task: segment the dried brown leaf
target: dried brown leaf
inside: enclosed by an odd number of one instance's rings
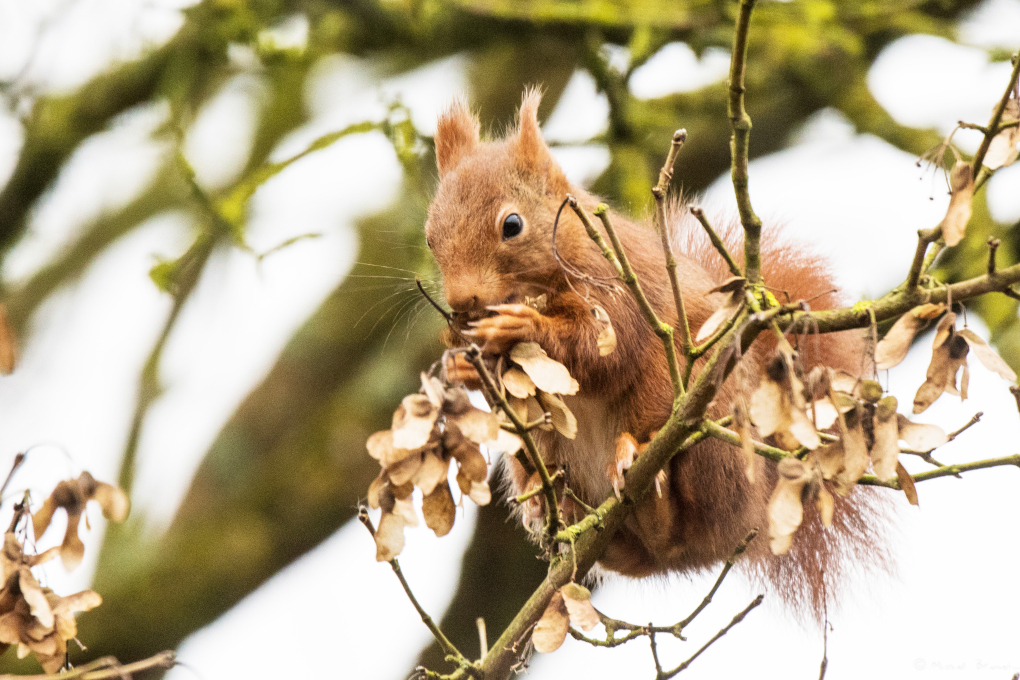
[[[830,492],[826,489],[824,485],[818,484],[817,491],[816,505],[823,523],[824,527],[831,527],[834,511],[834,498]]]
[[[711,316],[702,324],[695,338],[695,342],[699,343],[709,338],[740,311],[744,303],[743,291],[741,287],[739,291],[731,293],[724,304],[715,310]],[[712,292],[718,292],[717,289]]]
[[[573,395],[578,391],[579,385],[564,365],[550,358],[538,344],[533,342],[526,342],[515,345],[510,351],[510,358],[522,368],[531,378],[539,389],[549,393]]]
[[[398,495],[395,499],[392,513],[400,518],[407,527],[416,527],[419,523],[418,517],[413,505],[410,495],[401,499]]]
[[[793,406],[790,410],[790,415],[791,419],[787,429],[795,438],[799,443],[809,449],[815,449],[819,447],[821,442],[816,429],[805,413],[799,408]]]
[[[896,410],[898,402],[894,396],[888,396],[879,401],[874,416],[874,443],[871,450],[872,464],[876,477],[883,482],[891,480],[894,476],[900,450],[898,444],[899,438],[899,428]]]
[[[607,356],[616,350],[617,342],[615,331],[609,316],[605,309],[599,305],[594,305],[592,309],[598,331],[596,342],[600,356]]]
[[[835,371],[830,369],[829,376],[830,386],[834,392],[841,393],[852,396],[858,393],[861,382],[859,378],[844,371]]]
[[[944,430],[938,425],[914,423],[901,414],[897,414],[899,439],[907,443],[910,448],[919,451],[930,451],[946,443],[948,438]]]
[[[488,505],[491,501],[491,491],[487,481],[472,481],[467,496],[474,502],[480,506]]]
[[[423,457],[421,452],[413,452],[413,455],[403,459],[391,466],[385,468],[387,474],[390,480],[395,486],[399,486],[411,483],[419,471],[423,463]]]
[[[832,426],[838,419],[840,411],[829,397],[824,397],[811,402],[807,415],[814,425],[817,430],[825,430]],[[845,408],[844,412],[853,406]]]
[[[917,506],[919,505],[918,498],[914,481],[910,474],[906,470],[901,463],[897,463],[896,472],[897,478],[901,488],[906,496],[910,504]]]
[[[378,509],[381,504],[381,497],[390,484],[387,476],[385,470],[382,470],[378,476],[371,482],[368,490],[367,497],[369,507],[373,509]]]
[[[600,618],[590,601],[591,595],[590,591],[585,587],[575,583],[568,583],[560,589],[568,615],[571,624],[584,631],[589,631],[600,622]]]
[[[768,512],[771,550],[775,555],[785,554],[791,548],[794,533],[803,520],[802,493],[811,475],[804,463],[796,458],[785,458],[778,463],[779,478],[769,503]]]
[[[1000,130],[991,141],[982,164],[991,170],[1009,166],[1017,159],[1020,154],[1016,146],[1020,143],[1020,126],[1015,125],[1009,128]],[[1020,100],[1009,98],[1000,121],[1000,125],[1020,120]]]
[[[926,379],[916,393],[913,404],[913,413],[918,414],[925,410],[945,391],[960,394],[965,398],[966,383],[962,392],[957,392],[955,385],[955,377],[960,368],[966,366],[966,356],[969,350],[967,342],[950,328],[945,332],[940,328],[936,336],[944,336],[944,341],[933,349],[932,358],[926,373]]]
[[[1017,381],[1017,375],[1009,365],[979,336],[967,327],[956,332],[959,336],[963,337],[980,362],[987,368],[1006,380],[1013,382]]]
[[[487,464],[484,457],[480,452],[478,446],[464,439],[456,448],[449,452],[458,462],[463,473],[469,480],[477,482],[487,480],[488,472]]]
[[[420,375],[422,390],[429,401],[435,408],[442,408],[445,399],[443,384],[437,378],[428,376],[429,375],[423,372]]]
[[[842,446],[844,453],[844,468],[834,480],[837,491],[845,494],[860,478],[864,473],[869,463],[869,457],[866,439],[863,427],[864,410],[860,407],[847,412],[845,419],[847,429],[842,434]]]
[[[130,510],[130,502],[123,490],[110,484],[97,481],[92,499],[98,502],[106,519],[115,522],[121,522],[125,520]]]
[[[478,444],[490,441],[496,438],[499,432],[499,421],[496,414],[472,407],[457,416],[449,416],[448,420],[453,422],[466,438]]]
[[[537,395],[540,404],[546,411],[550,413],[553,427],[561,434],[568,439],[574,439],[577,435],[577,424],[576,417],[566,405],[563,399],[554,394],[547,393],[543,391],[539,391]]]
[[[516,434],[512,433],[500,428],[499,432],[494,440],[485,443],[487,449],[504,453],[509,456],[514,454],[523,447],[523,440]]]
[[[532,640],[536,651],[543,653],[551,653],[561,646],[567,634],[570,622],[569,617],[562,593],[558,589],[553,595],[544,613],[536,625],[532,636]]]
[[[390,561],[399,555],[404,546],[405,540],[403,531],[405,524],[401,518],[392,513],[383,512],[374,537],[377,548],[376,561]]]
[[[384,468],[398,463],[411,455],[414,451],[409,449],[399,448],[393,445],[393,434],[392,430],[384,430],[372,434],[366,442],[366,447],[371,457],[379,461]]]
[[[19,582],[21,593],[25,601],[29,605],[31,614],[45,629],[50,630],[54,623],[54,615],[49,603],[38,581],[27,567],[21,567],[19,575]]]
[[[532,379],[522,370],[516,367],[510,367],[502,376],[502,382],[507,392],[511,395],[520,399],[525,399],[536,394],[536,386]]]
[[[81,516],[81,511],[74,513],[68,511],[68,516],[66,529],[60,552],[62,563],[67,571],[72,571],[80,564],[84,556],[85,547],[78,534],[78,530]]]
[[[448,482],[444,479],[441,484],[437,485],[430,494],[423,496],[422,513],[427,527],[433,530],[436,536],[440,537],[448,534],[454,525],[456,513],[456,507]]]
[[[772,380],[765,377],[751,397],[749,407],[749,415],[762,437],[767,437],[780,430],[785,429],[789,419],[789,401],[782,387]]]
[[[898,319],[876,346],[875,352],[876,368],[882,370],[891,368],[899,364],[906,356],[916,334],[926,321],[942,313],[945,309],[945,304],[925,304],[913,308]]]
[[[428,442],[440,410],[433,405],[425,395],[419,394],[413,394],[405,397],[394,414],[392,432],[394,448],[414,450],[421,448]]]
[[[741,449],[744,455],[745,467],[745,474],[749,482],[753,483],[755,479],[756,458],[751,425],[750,420],[745,410],[742,399],[738,399],[734,406],[733,413],[735,429],[740,439],[741,445]]]
[[[432,452],[427,452],[423,457],[422,464],[412,480],[413,484],[421,489],[423,495],[427,496],[432,493],[436,486],[441,482],[446,480],[448,476],[449,464],[449,460],[441,457]],[[370,488],[370,501],[371,499],[371,486]]]
[[[442,411],[449,416],[457,416],[474,407],[471,403],[467,390],[462,386],[457,386],[444,390],[443,399]]]
[[[946,244],[951,247],[956,245],[963,239],[972,211],[971,205],[974,192],[974,174],[970,164],[961,159],[956,162],[950,174],[950,184],[952,192],[949,206],[945,217],[940,225]]]

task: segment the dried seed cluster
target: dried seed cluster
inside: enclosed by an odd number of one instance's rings
[[[499,420],[495,415],[472,406],[465,388],[444,386],[438,379],[421,374],[422,388],[419,393],[408,395],[394,413],[391,429],[374,433],[366,443],[369,454],[379,461],[382,469],[368,489],[369,507],[383,509],[376,535],[377,561],[389,561],[400,553],[404,544],[404,526],[418,526],[418,518],[411,499],[414,488],[419,488],[423,495],[422,513],[426,524],[438,537],[447,534],[454,525],[456,508],[448,478],[450,462],[456,461],[458,468],[456,480],[461,492],[479,505],[487,505],[491,499],[487,463],[479,448],[479,443],[498,450],[514,452],[522,445],[517,437],[501,429]]]
[[[65,666],[68,639],[74,639],[77,633],[75,614],[101,605],[102,599],[96,592],[88,589],[63,598],[40,584],[31,569],[59,556],[68,572],[77,566],[83,558],[84,546],[78,535],[79,524],[88,501],[94,500],[99,503],[106,518],[119,522],[125,519],[129,510],[128,498],[120,488],[95,480],[89,472],[83,472],[78,479],[61,481],[32,518],[35,538],[41,539],[57,509],[64,509],[68,517],[63,543],[40,554],[25,554],[23,541],[17,528],[27,509],[24,505],[16,507],[16,514],[10,530],[5,534],[3,550],[0,554],[0,574],[3,580],[0,589],[0,655],[13,645],[17,646],[19,659],[33,653],[46,673],[55,673]]]
[[[568,583],[555,592],[532,634],[532,638],[536,651],[544,653],[553,652],[561,646],[569,630],[571,624],[584,631],[588,631],[595,627],[601,620],[598,613],[590,602],[591,594],[587,588],[576,583]]]
[[[898,460],[901,440],[917,451],[928,451],[946,442],[948,437],[939,426],[913,423],[897,412],[897,400],[891,396],[882,397],[882,387],[875,381],[861,381],[846,374],[817,366],[805,377],[793,351],[779,351],[770,364],[760,386],[751,397],[749,417],[762,436],[770,436],[784,449],[807,448],[803,459],[793,457],[780,460],[778,467],[779,477],[768,507],[771,547],[774,554],[785,554],[790,548],[796,531],[803,521],[803,503],[815,501],[824,525],[831,526],[835,504],[829,487],[845,497],[870,466],[880,480],[887,481],[895,477],[909,477]],[[753,453],[750,424],[738,407],[734,418],[745,450]],[[837,425],[839,440],[823,445],[818,432]]]
[[[1016,374],[1002,358],[981,338],[967,327],[956,331],[955,324],[958,316],[942,304],[929,304],[916,307],[899,319],[876,347],[876,364],[879,369],[888,369],[900,363],[905,357],[916,334],[922,327],[925,321],[940,317],[932,347],[932,357],[926,373],[926,380],[917,391],[913,404],[913,412],[917,414],[923,412],[944,392],[959,397],[964,401],[967,397],[969,378],[968,354],[972,351],[982,364],[1005,379],[1014,382],[1018,379]]]

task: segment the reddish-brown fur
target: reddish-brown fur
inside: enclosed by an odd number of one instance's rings
[[[566,193],[574,195],[590,214],[601,200],[567,181],[542,140],[537,121],[538,94],[528,93],[521,107],[519,129],[499,141],[479,141],[478,123],[463,104],[456,103],[441,117],[435,141],[441,182],[430,210],[425,233],[442,271],[449,304],[462,319],[480,319],[477,338],[487,352],[500,353],[519,341],[537,341],[551,357],[565,364],[580,385],[579,395],[568,403],[579,417],[579,441],[571,442],[554,433],[540,433],[539,444],[548,463],[569,466],[571,487],[589,504],[599,504],[607,495],[606,463],[613,457],[612,440],[623,431],[644,442],[667,420],[674,397],[662,347],[623,285],[599,286],[568,280],[552,251],[553,221]],[[775,465],[758,458],[755,484],[748,481],[740,451],[717,441],[707,441],[671,461],[662,497],[652,494],[641,502],[600,561],[604,568],[633,576],[702,569],[728,557],[752,526],[763,529],[748,551],[746,565],[791,603],[819,612],[825,592],[832,592],[847,561],[876,563],[881,557],[871,519],[873,496],[855,491],[849,500],[838,499],[834,527],[825,530],[811,508],[788,556],[773,557],[768,549],[766,508],[775,480]],[[725,267],[689,214],[679,205],[672,211],[671,228],[676,232],[678,273],[693,333],[721,303],[721,296],[707,292],[727,276]],[[791,248],[771,246],[763,251],[765,283],[821,310],[841,302],[822,263]],[[613,213],[612,219],[645,292],[661,318],[675,325],[677,321],[660,242],[653,229]],[[593,277],[611,278],[613,273],[573,212],[566,208],[560,218],[555,241],[560,257]],[[836,334],[802,342],[807,365],[822,364],[860,374],[864,349],[858,335]],[[764,336],[755,342],[736,371],[724,384],[710,412],[715,416],[726,414],[736,390],[753,390],[767,357],[774,349],[774,339]],[[604,307],[612,321],[618,341],[615,353],[599,356],[591,301]],[[513,211],[526,221],[522,235],[503,241],[502,222]],[[517,302],[546,292],[549,304],[541,314]],[[522,467],[510,462],[511,485],[519,491],[526,481]],[[513,304],[486,318],[487,306]]]

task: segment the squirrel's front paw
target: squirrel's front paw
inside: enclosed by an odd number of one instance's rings
[[[495,311],[496,315],[469,323],[470,330],[464,331],[464,335],[476,341],[486,353],[501,354],[520,342],[537,341],[539,328],[545,319],[535,308],[521,304],[503,304],[487,307],[491,311]]]
[[[448,357],[446,363],[446,378],[448,382],[456,384],[462,384],[468,389],[482,389],[482,381],[475,367],[460,352]]]

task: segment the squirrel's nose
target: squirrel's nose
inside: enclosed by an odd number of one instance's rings
[[[479,311],[481,308],[479,298],[475,292],[469,288],[465,287],[448,287],[446,297],[448,303],[454,312],[468,312]]]

